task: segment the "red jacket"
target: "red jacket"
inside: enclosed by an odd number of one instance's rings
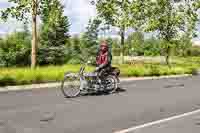
[[[96,58],[96,65],[99,67],[103,68],[104,67],[111,66],[112,55],[108,52],[110,51],[108,51],[104,53],[100,51],[99,51]]]

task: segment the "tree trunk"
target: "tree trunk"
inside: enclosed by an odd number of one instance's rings
[[[166,53],[166,63],[169,67],[170,65],[170,46],[167,46]]]
[[[36,60],[37,48],[37,0],[32,0],[33,4],[32,2],[32,45],[31,60],[31,68],[35,68],[36,64]]]
[[[121,43],[121,47],[120,56],[121,60],[120,64],[123,64],[124,62],[124,51],[125,37],[125,29],[123,26],[120,31]]]
[[[6,66],[8,69],[9,65],[9,60],[6,60]]]

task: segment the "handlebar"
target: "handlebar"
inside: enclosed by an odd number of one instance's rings
[[[83,64],[80,69],[79,74],[82,75],[84,73],[85,69],[86,66],[91,63],[90,59],[86,61],[83,61],[82,65]]]
[[[79,74],[82,75],[84,73],[85,69],[85,67],[89,64],[88,61],[82,65],[80,69]]]

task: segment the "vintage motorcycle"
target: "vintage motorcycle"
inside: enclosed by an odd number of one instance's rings
[[[82,65],[78,73],[76,73],[68,72],[64,74],[64,78],[61,85],[61,89],[65,97],[70,98],[75,97],[82,93],[96,93],[101,92],[110,93],[115,92],[118,87],[120,83],[118,76],[120,74],[116,74],[113,70],[116,68],[112,68],[108,71],[106,70],[100,71],[103,72],[103,77],[101,76],[100,78],[99,74],[101,73],[93,72],[86,73],[85,70],[86,66],[91,63],[88,60],[86,63]]]

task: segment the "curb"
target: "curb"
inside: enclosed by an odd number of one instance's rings
[[[180,78],[185,77],[189,77],[193,75],[191,74],[185,74],[181,75],[176,75],[162,76],[148,77],[139,77],[125,78],[120,79],[120,81],[126,81],[124,82],[129,81],[133,81],[148,80],[152,80],[167,79]]]
[[[0,87],[0,92],[18,91],[23,91],[37,89],[53,88],[60,87],[61,85],[61,83],[59,82],[55,83],[50,83],[38,84],[26,85],[16,86],[12,86]],[[120,81],[123,82],[137,81],[146,80],[153,80],[160,79],[179,78],[193,76],[190,74],[186,74],[182,75],[174,75],[168,76],[152,77],[140,77],[124,78],[120,78]]]

